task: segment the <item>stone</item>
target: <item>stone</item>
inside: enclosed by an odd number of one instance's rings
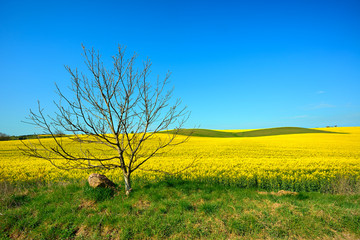
[[[96,188],[100,187],[107,188],[115,188],[116,186],[115,184],[104,175],[99,174],[95,173],[92,173],[88,178],[88,182],[91,187]]]

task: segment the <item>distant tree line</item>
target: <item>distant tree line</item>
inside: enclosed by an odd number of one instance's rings
[[[40,138],[48,138],[52,136],[43,135],[33,134],[28,135],[12,136],[0,132],[0,141],[17,140],[35,139]],[[57,135],[56,133],[56,137],[62,137],[66,135],[62,133],[58,133]]]
[[[0,133],[0,141],[3,141],[10,140],[10,136],[4,133]]]

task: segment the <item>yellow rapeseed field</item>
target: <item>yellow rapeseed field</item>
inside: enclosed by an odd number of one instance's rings
[[[340,179],[355,184],[360,183],[360,127],[339,127],[335,128],[319,129],[333,132],[335,133],[308,133],[250,137],[230,137],[225,138],[213,137],[193,137],[187,142],[167,150],[167,152],[148,161],[145,167],[149,169],[159,169],[171,172],[179,171],[195,160],[196,164],[192,167],[180,173],[180,177],[193,180],[212,181],[228,184],[233,184],[243,187],[258,187],[266,189],[285,189],[297,191],[313,191],[324,190]],[[19,141],[2,141],[0,145],[0,180],[13,181],[26,181],[30,180],[55,181],[71,178],[86,178],[90,172],[78,170],[68,171],[60,170],[54,167],[47,161],[23,156],[18,149],[23,144]],[[134,176],[156,181],[165,175],[150,171],[135,171]],[[111,171],[106,173],[109,178],[122,184],[121,172]],[[233,130],[230,132],[243,132],[240,130]],[[43,141],[51,141],[50,138]]]

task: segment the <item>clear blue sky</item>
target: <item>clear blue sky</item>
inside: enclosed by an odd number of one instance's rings
[[[217,129],[239,129],[287,126],[310,127],[323,127],[327,125],[350,126],[360,126],[360,1],[330,1],[297,0],[293,1],[161,1],[32,1],[0,0],[0,132],[12,135],[28,134],[40,131],[32,126],[22,123],[31,108],[36,108],[39,99],[49,115],[55,110],[51,101],[59,99],[55,93],[55,81],[64,89],[70,82],[70,77],[64,68],[65,64],[75,68],[83,66],[81,43],[99,50],[105,59],[114,55],[118,44],[126,45],[129,52],[137,52],[141,61],[148,56],[153,62],[153,73],[162,76],[169,70],[173,73],[171,79],[175,88],[174,97],[180,97],[193,113],[186,127],[198,125],[202,128]]]

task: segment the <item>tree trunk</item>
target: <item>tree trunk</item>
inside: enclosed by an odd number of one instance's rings
[[[124,174],[125,190],[126,195],[129,195],[132,190],[131,185],[130,174]]]

